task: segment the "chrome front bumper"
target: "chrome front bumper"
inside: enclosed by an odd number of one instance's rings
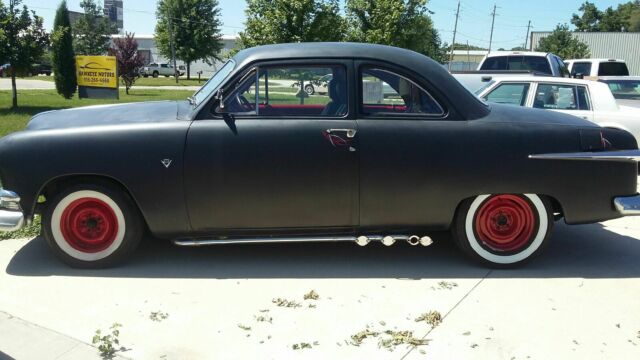
[[[14,192],[8,190],[0,189],[0,231],[14,231],[20,229],[24,224],[24,215],[20,206],[20,197]]]
[[[617,211],[622,215],[627,216],[640,215],[640,194],[635,196],[623,197],[618,197],[614,198],[614,205]]]

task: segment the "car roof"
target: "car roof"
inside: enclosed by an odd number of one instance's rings
[[[636,81],[640,80],[640,76],[600,76],[599,78],[598,76],[598,80],[629,80]]]
[[[563,77],[539,76],[495,76],[493,80],[500,81],[507,81],[511,82],[515,81],[536,82],[557,82],[576,84],[588,84],[594,80],[579,79]]]
[[[475,119],[488,115],[489,109],[448,73],[443,66],[426,56],[410,50],[383,45],[342,42],[315,42],[313,43],[291,43],[267,45],[246,49],[239,52],[233,58],[236,63],[235,72],[257,61],[320,59],[356,59],[380,61],[403,67],[422,76],[426,81],[431,83],[434,92],[454,106],[457,113],[466,119]]]
[[[520,51],[493,51],[495,52],[491,52],[485,57],[490,58],[488,57],[507,56],[515,55],[522,56],[530,56],[545,57],[550,53],[542,52]]]
[[[593,58],[589,59],[569,59],[564,61],[579,62],[620,62],[625,63],[625,60],[621,59],[603,58]]]

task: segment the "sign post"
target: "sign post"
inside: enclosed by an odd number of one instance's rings
[[[79,98],[115,99],[119,99],[119,85],[117,69],[117,62],[115,57],[111,56],[76,56],[76,66],[78,89]]]

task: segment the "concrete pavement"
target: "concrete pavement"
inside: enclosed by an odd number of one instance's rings
[[[640,359],[640,218],[627,218],[600,224],[572,226],[557,223],[551,244],[543,256],[520,270],[491,271],[465,261],[444,235],[436,238],[437,242],[430,249],[398,244],[388,248],[375,243],[363,249],[351,244],[242,245],[193,249],[177,248],[160,241],[146,240],[130,263],[119,268],[99,271],[71,270],[54,259],[42,239],[0,241],[0,303],[0,311],[88,344],[97,329],[107,330],[114,322],[122,324],[120,342],[128,349],[122,356],[138,359],[248,359],[336,359],[357,358],[384,359]],[[429,345],[413,348],[403,345],[379,348],[379,341],[388,337],[383,331],[412,330],[414,337],[430,339]],[[0,351],[15,357],[15,332],[2,330]],[[445,317],[436,329],[414,318],[433,309]],[[364,339],[360,346],[350,345],[352,335],[368,329],[382,334]],[[321,296],[318,300],[303,300],[303,295],[313,289]],[[293,301],[293,307],[279,307],[277,298]],[[40,358],[54,358],[44,346]],[[294,350],[294,345],[306,344],[303,349]],[[0,330],[5,320],[0,316]]]

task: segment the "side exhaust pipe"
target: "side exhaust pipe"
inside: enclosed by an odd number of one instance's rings
[[[413,235],[409,237],[408,240],[407,240],[410,245],[415,246],[419,244],[420,244],[420,237],[416,235]]]
[[[358,236],[356,240],[356,244],[360,246],[364,246],[368,245],[370,241],[371,241],[369,237],[365,236]]]
[[[426,246],[425,247],[433,244],[433,240],[428,236],[422,236],[424,237],[420,238],[419,242],[422,246]]]
[[[395,239],[394,237],[390,236],[385,236],[382,240],[382,244],[384,244],[386,246],[390,246],[394,244],[396,240]]]

